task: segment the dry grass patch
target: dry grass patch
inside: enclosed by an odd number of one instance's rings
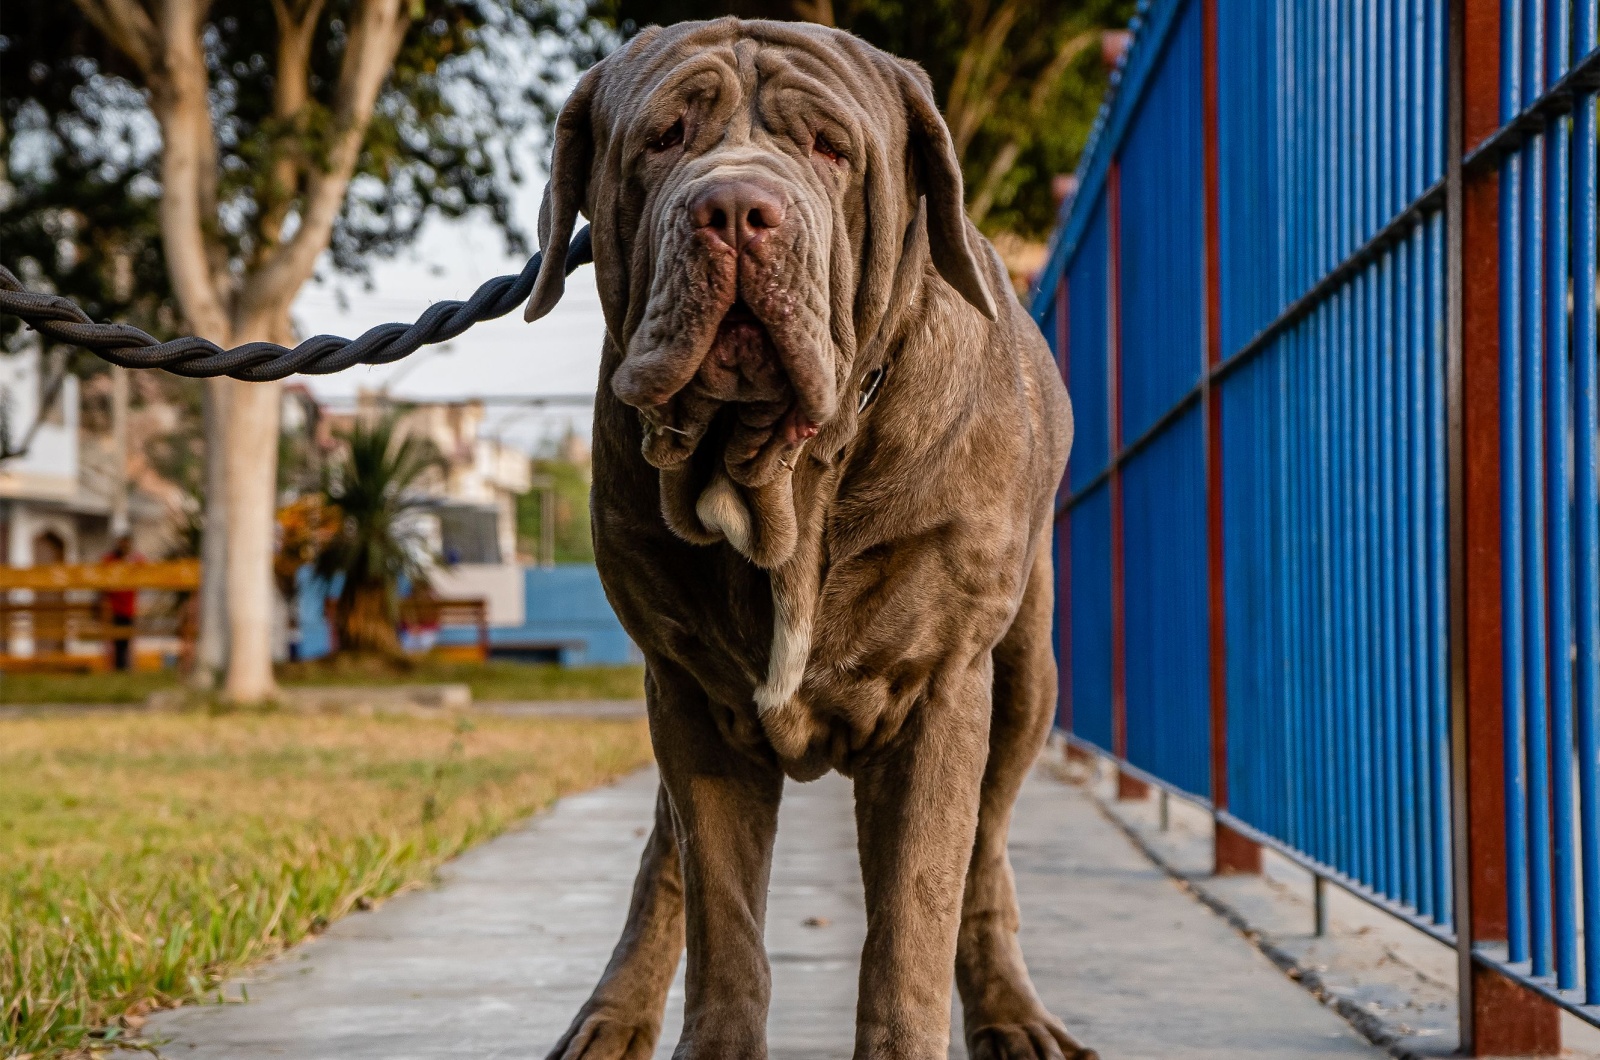
[[[144,1011],[213,995],[222,979],[247,963],[279,951],[349,911],[426,882],[440,863],[567,793],[616,778],[649,760],[644,722],[495,718],[439,719],[300,716],[283,713],[130,714],[0,719],[0,1055],[64,1056],[136,1031]]]

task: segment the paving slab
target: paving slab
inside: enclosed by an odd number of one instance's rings
[[[318,937],[227,987],[225,995],[248,1003],[194,1006],[155,1016],[145,1030],[173,1060],[450,1060],[542,1057],[590,990],[614,943],[654,802],[655,776],[648,770],[607,788],[568,798],[527,825],[466,854],[442,871],[440,885],[346,918]],[[1013,853],[1024,910],[1023,943],[1042,996],[1075,1033],[1111,1060],[1314,1060],[1381,1055],[1144,857],[1081,791],[1039,771],[1024,789],[1013,834]],[[768,1039],[773,1060],[849,1057],[860,945],[865,931],[849,782],[829,777],[786,790],[769,908],[768,941],[775,987]],[[657,1057],[669,1057],[682,1016],[681,968]]]

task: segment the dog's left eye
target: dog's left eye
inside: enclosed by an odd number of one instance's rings
[[[648,141],[647,146],[654,151],[665,151],[682,143],[684,138],[684,124],[681,117],[670,127]]]
[[[825,134],[820,133],[816,136],[813,146],[814,152],[826,158],[831,162],[837,163],[842,159],[842,153],[832,143]]]

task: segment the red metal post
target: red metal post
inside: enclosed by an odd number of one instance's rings
[[[1118,760],[1127,760],[1124,513],[1120,461],[1123,443],[1122,417],[1120,397],[1122,387],[1120,249],[1120,164],[1113,159],[1108,175],[1109,269],[1109,400],[1112,464],[1109,476],[1112,562],[1112,693],[1113,753]],[[1144,781],[1118,769],[1117,798],[1137,800],[1148,797],[1149,787]]]
[[[1227,750],[1226,615],[1224,589],[1224,553],[1223,480],[1221,456],[1221,394],[1209,380],[1210,370],[1222,360],[1221,305],[1219,100],[1218,65],[1218,0],[1203,0],[1203,110],[1206,283],[1206,363],[1208,380],[1204,390],[1207,523],[1209,647],[1209,677],[1212,801],[1217,812],[1228,807]],[[1252,874],[1261,872],[1261,846],[1220,822],[1214,821],[1214,871],[1218,874]]]
[[[1459,422],[1462,558],[1456,574],[1461,580],[1463,630],[1458,638],[1464,720],[1458,768],[1463,770],[1462,827],[1457,829],[1463,889],[1457,927],[1463,933],[1461,1037],[1466,1056],[1554,1056],[1560,1053],[1560,1010],[1551,1002],[1470,959],[1475,943],[1505,940],[1508,930],[1505,778],[1503,748],[1500,480],[1498,177],[1491,171],[1461,185],[1460,413]],[[1467,151],[1491,135],[1499,124],[1500,0],[1464,0],[1453,5],[1461,27],[1460,142]]]

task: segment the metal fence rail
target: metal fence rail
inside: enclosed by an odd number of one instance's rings
[[[1126,775],[1190,796],[1216,813],[1219,867],[1243,841],[1269,845],[1462,952],[1463,1041],[1510,1056],[1549,1047],[1558,1005],[1600,1023],[1600,808],[1600,368],[1596,362],[1596,112],[1598,0],[1154,0],[1141,10],[1039,281],[1033,308],[1058,354],[1074,400],[1079,435],[1058,506],[1063,731],[1124,764]],[[1502,976],[1518,986],[1499,991],[1482,976]]]

